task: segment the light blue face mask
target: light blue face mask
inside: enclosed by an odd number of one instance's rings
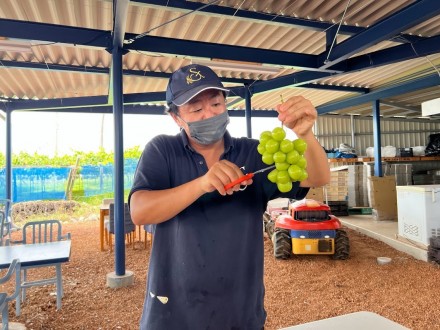
[[[226,128],[230,121],[227,110],[225,112],[219,115],[203,120],[191,122],[186,122],[181,118],[184,122],[188,125],[191,137],[195,139],[198,143],[204,145],[208,145],[216,142],[223,138],[226,131]]]

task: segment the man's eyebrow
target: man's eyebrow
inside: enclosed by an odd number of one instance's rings
[[[212,91],[212,92],[208,94],[210,99],[216,98],[220,93],[217,91]],[[192,104],[193,104],[200,101],[199,97],[201,96],[199,95],[196,96],[187,103]]]

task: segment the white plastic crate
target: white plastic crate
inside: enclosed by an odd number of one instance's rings
[[[400,236],[422,244],[428,246],[430,237],[440,237],[440,185],[417,185],[413,186],[396,186],[397,196],[398,220],[398,230]]]

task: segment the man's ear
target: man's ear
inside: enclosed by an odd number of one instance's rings
[[[180,117],[179,117],[174,113],[170,113],[171,116],[176,123],[179,127],[182,127],[181,121]]]

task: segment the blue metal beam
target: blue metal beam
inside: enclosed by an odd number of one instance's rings
[[[300,18],[296,18],[277,14],[272,14],[252,11],[223,6],[219,6],[214,3],[206,7],[202,8],[203,3],[180,0],[166,0],[166,7],[170,9],[179,9],[187,11],[196,11],[206,13],[249,19],[269,23],[282,23],[298,29],[309,30],[321,32],[330,28],[333,24],[325,22]],[[343,25],[340,30],[340,34],[348,34],[350,35],[360,33],[364,28],[355,26]],[[164,0],[133,0],[132,3],[134,3],[164,7]]]
[[[353,97],[348,99],[319,106],[317,108],[318,113],[321,114],[337,111],[346,108],[362,104],[376,100],[379,100],[411,92],[422,89],[440,85],[440,78],[438,74],[431,74],[431,75],[421,78],[408,81],[394,86],[382,88],[360,96]]]
[[[104,114],[111,114],[113,111],[113,107],[109,105],[104,105],[106,106],[92,107],[66,108],[55,109],[53,108],[42,109],[44,110],[37,110],[40,112],[75,113],[86,113],[95,114],[99,113]],[[130,105],[124,105],[124,114],[131,114],[154,115],[167,115],[165,112],[165,106],[155,105],[147,105],[134,104]],[[277,117],[278,113],[276,111],[268,109],[270,110],[251,110],[251,117],[261,117],[265,118],[270,117]],[[230,117],[246,117],[245,110],[229,110],[228,112]],[[33,110],[15,110],[18,111],[35,111]]]
[[[252,134],[251,115],[251,111],[252,107],[251,102],[251,98],[252,96],[250,91],[248,88],[248,86],[245,86],[245,105],[246,103],[245,112],[246,126],[247,136],[248,138],[252,138]]]
[[[334,66],[342,71],[351,72],[358,71],[369,68],[372,68],[395,63],[420,57],[435,54],[440,52],[440,36],[435,36],[410,44],[404,44],[377,51],[351,58]]]
[[[329,68],[338,63],[361,51],[366,49],[382,41],[387,40],[404,31],[433,17],[437,16],[440,12],[440,5],[438,0],[420,0],[408,6],[378,22],[357,35],[351,37],[332,48],[329,56],[329,51],[326,51],[319,55],[318,63],[320,63],[322,69]]]
[[[109,83],[109,95],[108,100],[113,106],[114,132],[114,193],[115,201],[114,205],[115,219],[115,275],[120,276],[125,275],[125,234],[124,189],[124,165],[123,142],[123,121],[124,107],[123,80],[122,59],[124,54],[123,45],[128,10],[129,0],[113,0],[113,19],[112,48],[111,46],[112,59]]]
[[[269,80],[265,81],[258,81],[253,85],[252,89],[253,93],[265,92],[266,91],[284,87],[289,86],[300,86],[320,79],[331,75],[331,73],[311,71],[302,71],[292,74],[283,76]]]
[[[106,113],[105,106],[108,105],[107,100],[107,96],[104,95],[100,96],[78,97],[44,100],[9,100],[8,105],[11,110],[36,110],[40,111],[50,109],[58,111],[63,111],[63,109],[69,109],[68,112],[89,112]],[[165,92],[150,92],[146,93],[140,93],[124,94],[124,106],[146,103],[162,103],[165,99]],[[300,86],[301,87],[319,89],[342,91],[363,93],[367,93],[369,89],[363,88],[336,86],[330,86],[314,84],[305,84]],[[235,87],[231,89],[230,96],[238,95],[242,98],[246,98],[245,87]],[[304,73],[298,76],[298,79],[303,78],[306,73]],[[255,88],[251,90],[255,93]],[[260,91],[259,87],[256,91]]]
[[[0,60],[0,68],[14,68],[25,69],[40,70],[61,71],[76,72],[98,74],[109,74],[109,68],[103,67],[93,67],[87,66],[71,65],[51,63],[28,62],[9,60]]]
[[[99,74],[109,74],[109,68],[97,67],[87,67],[76,65],[52,64],[16,61],[0,60],[0,70],[2,67],[40,70],[63,71],[75,72]],[[305,84],[300,87],[307,88],[320,89],[336,91],[342,91],[353,92],[366,93],[370,90],[368,88],[344,86],[309,84]],[[171,75],[171,73],[125,69],[123,72],[124,75],[129,75],[147,77],[161,78],[168,79]],[[225,83],[233,83],[245,85],[246,84],[253,84],[256,80],[248,79],[220,77],[221,81]]]
[[[381,157],[381,138],[380,115],[380,105],[379,100],[373,100],[372,104],[373,114],[373,129],[374,151],[374,172],[375,176],[379,177],[383,176],[382,170]]]
[[[178,39],[153,36],[145,36],[136,40],[136,35],[131,35],[127,34],[126,37],[131,42],[124,47],[129,50],[145,51],[196,57],[213,58],[213,57],[221,59],[241,61],[246,61],[304,68],[320,71],[317,66],[317,55],[313,55],[282,51],[278,51],[240,46],[236,46]],[[333,70],[322,70],[329,71],[333,72]]]
[[[24,110],[31,109],[38,110],[36,109],[55,108],[69,108],[80,107],[86,105],[92,106],[101,105],[107,105],[107,96],[90,96],[88,97],[77,97],[61,99],[39,100],[16,100],[9,102],[9,106],[11,110]]]
[[[109,68],[99,67],[95,67],[75,65],[59,64],[47,63],[31,62],[0,60],[0,69],[5,68],[14,68],[38,70],[64,71],[97,74],[109,74]],[[146,71],[140,70],[124,69],[122,74],[129,76],[129,75],[146,77],[161,78],[168,79],[171,75],[171,73],[164,72]],[[250,84],[255,81],[251,79],[250,79],[220,77],[223,83]]]
[[[327,85],[312,83],[307,83],[297,87],[312,89],[317,89],[331,91],[351,92],[364,94],[370,92],[369,88],[358,87],[344,86]]]
[[[160,37],[146,36],[136,40],[130,44],[126,45],[123,49],[130,50],[147,51],[210,58],[215,54],[216,58],[232,60],[257,62],[299,67],[300,68],[310,68],[314,70],[320,70],[317,66],[317,55],[312,55],[297,53],[267,50],[255,48],[226,45]],[[27,22],[14,20],[0,19],[0,29],[2,36],[12,38],[44,41],[77,45],[83,45],[107,48],[112,44],[111,32],[106,31],[34,22]],[[126,34],[126,40],[134,40],[137,35],[133,34]]]
[[[3,35],[7,37],[67,43],[74,45],[84,45],[100,47],[108,47],[111,42],[111,33],[106,31],[80,28],[33,22],[27,22],[12,20],[0,19],[0,29]],[[227,59],[249,61],[255,61],[254,55],[258,55],[261,62],[283,65],[302,67],[308,70],[317,70],[316,55],[293,54],[288,52],[267,51],[244,47],[228,46],[218,44],[202,43],[198,43],[191,41],[185,41],[183,47],[190,49],[208,44],[209,49],[201,54],[199,52],[191,54],[195,56],[202,55],[208,57],[212,56],[211,50],[217,53],[219,48],[228,48],[227,53]],[[358,58],[356,63],[354,59],[350,59],[333,67],[329,72],[338,72],[356,70],[369,67],[370,65],[368,54]],[[150,43],[146,50],[155,51],[162,51],[169,48],[168,42],[173,42],[176,40],[167,38],[155,39],[156,37],[147,36],[140,39],[145,43]],[[431,54],[436,52],[437,41],[434,39],[419,44],[420,56]],[[385,54],[377,64],[382,65],[398,61],[399,57],[396,55],[388,61]],[[83,71],[99,73],[108,72],[108,69],[95,67],[83,68],[82,66]],[[65,66],[48,63],[50,69],[59,70],[64,70]],[[24,67],[27,65],[31,68],[37,68],[42,66],[42,64],[24,64],[22,61],[20,66]],[[138,75],[140,72],[136,70],[124,70],[124,74],[129,74]],[[398,55],[400,49],[406,49],[404,54],[408,54],[411,44],[396,50]],[[156,72],[148,73],[156,78],[166,74]],[[173,47],[173,51],[184,53],[182,50],[177,50]],[[70,66],[73,71],[79,70],[74,66]],[[237,82],[232,77],[229,82]],[[240,55],[235,57],[237,50]],[[156,41],[158,46],[155,49]],[[411,55],[406,55],[409,59]],[[145,71],[141,73],[145,76]],[[3,61],[5,64],[9,61]]]
[[[113,84],[113,93],[114,97],[113,104],[114,132],[114,195],[115,201],[114,205],[115,219],[115,275],[120,276],[125,275],[125,250],[124,207],[124,171],[123,167],[124,162],[123,149],[123,115],[124,109],[123,105],[122,62],[122,49],[116,45],[112,51],[112,58],[113,72],[112,76]]]
[[[110,31],[83,28],[60,25],[34,22],[14,20],[4,19],[0,18],[0,26],[1,36],[10,38],[45,41],[59,43],[71,44],[73,46],[77,45],[101,47],[104,48],[108,46],[111,39]]]
[[[202,9],[203,3],[180,0],[167,0],[166,7],[188,11],[196,11],[200,12],[233,17],[237,17],[264,23],[273,23],[284,24],[289,27],[320,32],[325,32],[335,26],[333,23],[312,20],[281,15],[277,13],[273,14],[258,12],[217,5],[215,3],[203,8]],[[362,27],[347,25],[344,24],[340,26],[338,33],[346,35],[351,35],[358,34],[367,29]],[[140,4],[164,7],[164,0],[133,0],[131,4]],[[402,41],[404,42],[420,40],[420,37],[409,35],[405,35]]]
[[[121,49],[121,54],[124,55],[123,46],[128,9],[129,0],[113,0],[113,19],[112,42],[112,46],[105,49],[111,53],[113,49],[117,48]],[[114,64],[112,61],[110,69],[110,75],[108,93],[108,103],[111,104],[113,103],[113,86],[112,88],[113,80],[113,72],[112,68]],[[123,75],[122,67],[117,69],[121,71],[121,75]]]
[[[6,110],[5,112],[6,134],[5,138],[6,142],[5,162],[6,160],[5,169],[5,180],[6,190],[5,194],[7,200],[8,198],[10,201],[14,201],[13,195],[12,184],[12,127],[12,122],[11,117],[12,111]]]

